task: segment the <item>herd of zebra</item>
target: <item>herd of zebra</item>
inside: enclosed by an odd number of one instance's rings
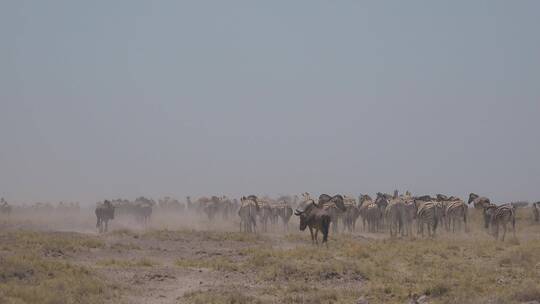
[[[451,232],[468,231],[469,219],[469,206],[472,205],[477,214],[481,214],[483,225],[495,238],[499,238],[499,228],[503,229],[502,237],[503,241],[510,225],[515,236],[516,212],[517,208],[526,205],[522,203],[494,204],[487,198],[471,193],[467,202],[457,197],[438,194],[434,196],[427,195],[413,196],[409,192],[399,195],[397,189],[393,195],[385,193],[377,193],[373,200],[370,195],[361,195],[357,198],[345,195],[330,196],[324,193],[315,200],[309,193],[281,196],[275,199],[266,196],[260,197],[253,195],[245,196],[239,199],[230,199],[224,196],[201,197],[193,201],[189,196],[184,203],[170,197],[165,197],[156,201],[143,197],[131,201],[124,199],[107,200],[96,205],[95,212],[99,232],[107,232],[108,222],[114,219],[115,213],[119,217],[128,217],[144,225],[148,222],[153,210],[158,210],[166,213],[198,215],[212,221],[216,219],[229,220],[240,219],[240,231],[248,233],[267,232],[270,227],[276,227],[280,221],[284,231],[288,231],[290,220],[293,214],[299,217],[301,231],[309,227],[313,242],[317,242],[317,232],[321,231],[325,243],[330,229],[335,233],[339,233],[338,223],[341,223],[341,231],[354,232],[360,219],[363,232],[379,233],[386,231],[392,236],[413,236],[413,228],[416,227],[416,234],[424,236],[426,228],[428,236],[434,236],[438,228],[442,226],[445,230]],[[30,206],[22,205],[12,207],[2,198],[0,202],[0,214],[9,214],[14,210],[21,213],[56,212],[65,214],[78,213],[80,208],[78,203],[60,203],[56,205],[39,203]],[[532,204],[532,216],[536,222],[540,222],[540,201]]]
[[[309,227],[313,243],[318,243],[317,236],[319,230],[323,235],[323,243],[326,242],[330,228],[337,234],[338,230],[338,223],[342,222],[343,230],[355,231],[357,219],[361,218],[363,230],[369,232],[379,232],[387,230],[392,238],[398,235],[405,236],[412,236],[415,225],[417,235],[424,236],[424,230],[427,229],[427,235],[431,237],[435,235],[438,227],[443,226],[448,232],[468,231],[469,204],[482,215],[484,226],[497,240],[499,236],[499,228],[503,229],[502,238],[503,242],[510,224],[515,237],[516,209],[528,204],[524,203],[512,203],[497,205],[491,203],[490,199],[471,193],[467,203],[457,197],[438,194],[433,197],[428,195],[418,196],[413,196],[408,192],[401,196],[396,190],[393,195],[378,192],[374,200],[368,195],[359,196],[358,201],[353,197],[337,195],[333,197],[323,193],[316,201],[307,193],[302,194],[302,200],[296,207],[294,214],[300,217],[300,231]],[[238,213],[241,219],[240,231],[256,232],[257,218],[262,225],[262,230],[266,231],[266,219],[273,214],[282,216],[284,224],[287,224],[292,213],[291,204],[285,200],[278,203],[272,203],[265,199],[260,199],[253,195],[241,198],[241,205]],[[532,204],[533,217],[537,223],[540,219],[540,202]]]
[[[55,204],[51,203],[45,203],[39,202],[32,204],[26,204],[14,205],[8,204],[4,198],[0,198],[0,214],[8,215],[12,213],[23,214],[39,214],[48,215],[56,213],[69,214],[76,214],[80,212],[80,207],[79,203],[75,202],[59,202]]]

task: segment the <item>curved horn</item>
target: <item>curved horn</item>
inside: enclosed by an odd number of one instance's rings
[[[297,209],[295,209],[294,213],[296,216],[300,216],[303,212]]]

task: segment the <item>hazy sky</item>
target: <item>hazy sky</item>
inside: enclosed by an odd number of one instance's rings
[[[0,195],[12,201],[75,201],[88,202],[117,197],[218,194],[326,192],[355,194],[408,189],[415,193],[445,193],[463,196],[471,191],[491,197],[495,201],[540,199],[540,1],[138,1],[37,1],[0,1]]]

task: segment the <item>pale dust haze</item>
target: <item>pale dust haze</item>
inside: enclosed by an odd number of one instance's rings
[[[464,197],[470,192],[483,194],[498,202],[539,199],[540,177],[540,140],[537,121],[540,113],[540,22],[538,1],[509,1],[432,3],[420,2],[301,2],[243,3],[234,1],[207,3],[198,2],[96,1],[90,2],[46,1],[2,1],[0,11],[0,195],[12,202],[40,202],[77,201],[91,204],[106,198],[173,195],[179,198],[189,195],[227,194],[234,197],[250,193],[275,195],[300,192],[361,194],[398,189],[421,193],[448,193]]]

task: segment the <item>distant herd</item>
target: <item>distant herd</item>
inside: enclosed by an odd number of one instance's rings
[[[169,197],[162,198],[156,203],[152,200],[141,197],[132,202],[125,200],[106,201],[96,207],[97,226],[100,232],[107,231],[107,223],[114,218],[115,208],[119,214],[132,214],[144,223],[150,215],[153,207],[171,211],[188,212],[204,215],[211,221],[217,218],[226,220],[236,217],[240,219],[239,230],[246,233],[267,232],[270,224],[274,226],[281,220],[284,232],[289,229],[289,222],[293,214],[299,218],[301,232],[308,229],[313,243],[319,244],[318,233],[322,233],[322,243],[326,243],[330,230],[339,233],[338,223],[342,223],[342,230],[352,232],[356,230],[356,223],[360,218],[363,231],[374,233],[387,231],[391,237],[412,237],[415,230],[416,235],[434,237],[439,226],[452,233],[469,231],[469,206],[473,207],[482,217],[484,227],[497,239],[504,240],[510,227],[515,237],[516,213],[517,208],[527,206],[525,202],[494,205],[489,198],[470,193],[467,203],[458,197],[439,194],[415,196],[408,192],[400,195],[396,189],[393,194],[377,193],[373,198],[366,194],[356,198],[349,196],[321,194],[316,200],[308,193],[291,196],[282,196],[275,199],[253,195],[243,196],[239,200],[221,196],[202,197],[194,201],[188,196],[185,204]],[[532,203],[532,216],[535,222],[540,222],[540,202]],[[498,232],[502,228],[502,235]]]
[[[288,230],[290,220],[293,214],[299,218],[300,230],[309,229],[312,242],[318,244],[318,232],[322,233],[322,243],[326,243],[331,229],[335,233],[339,233],[338,222],[342,222],[342,230],[352,232],[356,230],[356,222],[361,218],[363,231],[374,233],[387,231],[391,237],[412,237],[415,226],[417,235],[433,237],[440,226],[449,232],[468,231],[470,205],[483,217],[483,226],[497,239],[504,240],[509,227],[515,237],[516,213],[517,208],[527,206],[527,202],[501,204],[497,205],[492,203],[489,198],[470,193],[467,203],[458,197],[439,194],[432,196],[428,195],[414,196],[408,192],[399,195],[397,189],[393,194],[377,193],[374,197],[364,194],[356,198],[349,196],[321,194],[316,200],[308,193],[291,196],[281,196],[275,199],[253,195],[244,196],[239,199],[230,199],[224,196],[201,197],[194,201],[188,196],[185,204],[169,197],[162,198],[157,202],[141,196],[133,201],[123,199],[107,200],[96,204],[95,213],[97,221],[96,226],[100,233],[108,231],[109,222],[117,216],[127,216],[146,226],[152,214],[152,210],[157,208],[168,213],[187,213],[204,215],[211,221],[217,218],[226,220],[240,217],[239,231],[247,233],[267,232],[269,225],[275,226],[281,220],[284,232]],[[540,201],[531,205],[532,217],[535,222],[540,222]],[[13,208],[2,198],[0,202],[0,214],[9,216]],[[64,204],[60,203],[57,208],[67,211],[79,210],[78,204]],[[34,205],[32,210],[37,210],[44,205]],[[502,227],[502,235],[498,232]]]

